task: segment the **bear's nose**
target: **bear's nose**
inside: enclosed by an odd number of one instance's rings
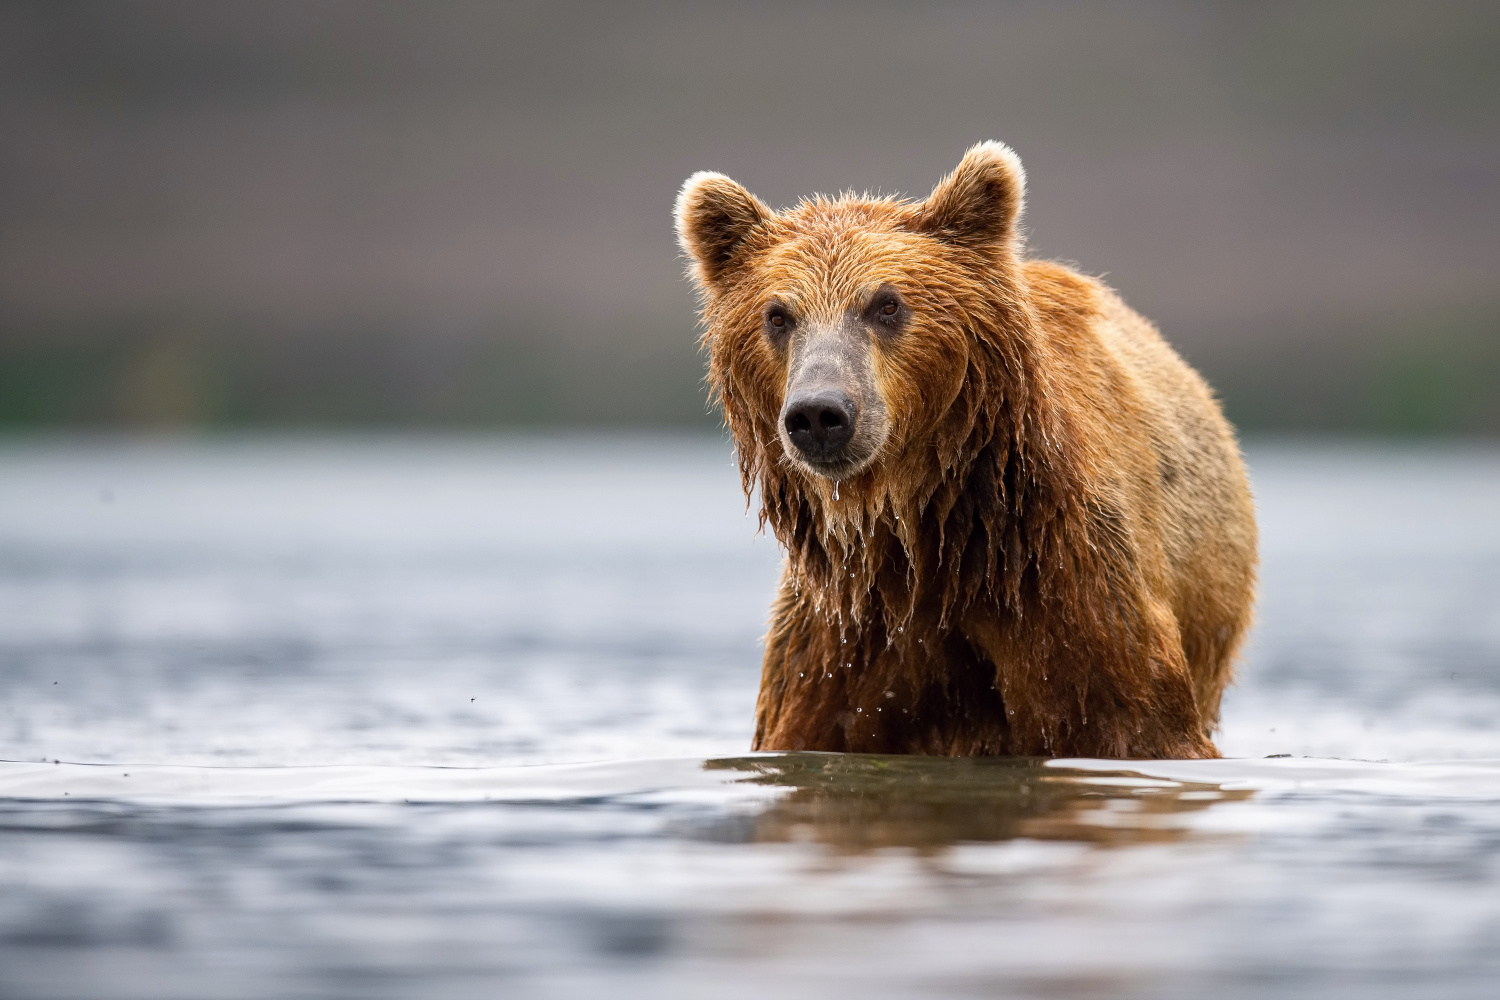
[[[825,388],[795,395],[787,401],[784,411],[783,421],[789,440],[805,456],[813,460],[833,458],[853,437],[857,409],[852,399],[841,390]]]

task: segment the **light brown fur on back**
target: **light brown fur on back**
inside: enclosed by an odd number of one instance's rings
[[[1236,443],[1207,387],[1147,323],[1100,282],[1053,263],[1021,260],[1017,230],[1024,179],[1013,153],[984,143],[921,204],[887,199],[817,199],[777,214],[721,175],[695,175],[678,201],[678,225],[703,294],[710,381],[736,441],[746,490],[759,490],[763,516],[788,554],[767,640],[755,742],[758,749],[975,755],[1216,756],[1209,738],[1253,600],[1256,534],[1250,497]],[[829,440],[812,440],[804,413],[827,413]]]

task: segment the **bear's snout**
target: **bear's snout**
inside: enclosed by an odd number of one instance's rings
[[[832,388],[823,388],[795,394],[787,400],[783,412],[783,422],[788,440],[804,459],[813,463],[838,462],[844,460],[847,447],[854,436],[858,412],[857,404],[846,392]]]
[[[874,460],[889,431],[886,407],[873,378],[873,349],[868,331],[848,321],[841,323],[811,323],[794,337],[790,347],[787,384],[779,417],[779,435],[788,458],[809,472],[836,481],[852,477]]]

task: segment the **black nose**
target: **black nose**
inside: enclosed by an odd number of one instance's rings
[[[834,389],[822,389],[795,395],[788,400],[784,410],[783,422],[791,443],[805,456],[814,460],[835,457],[853,436],[856,418],[856,408],[852,399],[844,392]]]

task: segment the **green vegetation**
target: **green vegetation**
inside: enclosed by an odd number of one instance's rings
[[[0,427],[14,430],[48,428],[206,429],[239,427],[444,426],[476,428],[546,425],[712,426],[701,385],[701,364],[687,331],[679,351],[508,335],[497,331],[427,336],[388,332],[307,332],[260,335],[232,329],[198,330],[140,324],[104,330],[51,330],[44,336],[0,338]]]
[[[1298,431],[1408,435],[1452,434],[1500,435],[1500,308],[1457,310],[1448,307],[1394,321],[1342,325],[1329,330],[1264,332],[1244,338],[1242,350],[1222,350],[1191,359],[1204,371],[1224,401],[1229,417],[1246,431]]]

